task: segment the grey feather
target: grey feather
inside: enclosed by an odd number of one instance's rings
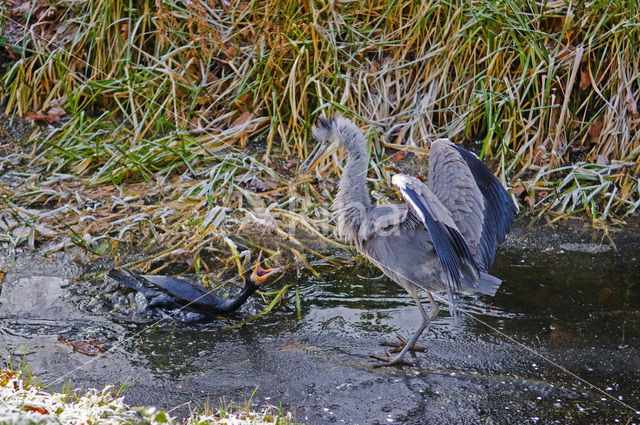
[[[368,163],[368,153],[366,149],[366,140],[360,129],[349,120],[342,117],[334,117],[330,119],[320,118],[312,130],[314,136],[319,142],[339,140],[348,152],[348,159],[343,171],[343,176],[340,181],[338,192],[334,199],[332,209],[336,214],[338,232],[345,241],[351,243],[356,243],[359,229],[367,213],[371,207],[371,200],[366,185],[366,175]]]
[[[483,217],[485,210],[485,203],[481,193],[476,184],[470,170],[452,143],[447,140],[440,140],[432,143],[430,154],[429,170],[427,186],[443,204],[450,213],[459,230],[468,243],[478,265],[484,266],[483,259],[478,257],[477,247],[480,241],[482,230]]]

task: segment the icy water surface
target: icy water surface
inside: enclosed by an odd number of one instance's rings
[[[605,238],[604,245],[573,235],[561,237],[543,230],[542,235],[527,237],[520,231],[499,251],[492,273],[505,281],[495,298],[467,294],[462,301],[467,312],[456,325],[443,304],[440,315],[418,342],[427,350],[410,357],[416,367],[374,369],[369,353],[384,354],[377,342],[395,339],[396,334],[411,336],[420,317],[409,296],[374,269],[348,269],[299,282],[299,311],[293,287],[278,309],[241,329],[223,330],[264,307],[256,295],[232,318],[188,325],[164,321],[148,330],[148,323],[136,323],[108,312],[106,298],[93,293],[96,284],[70,283],[68,279],[80,273],[74,268],[59,270],[45,263],[8,273],[0,298],[0,349],[4,358],[20,361],[24,355],[42,381],[57,389],[70,378],[73,387],[130,384],[124,394],[129,404],[171,407],[187,402],[218,404],[220,398],[242,404],[255,392],[252,401],[255,405],[271,403],[293,412],[299,422],[311,424],[346,423],[352,424],[499,423],[537,424],[556,423],[640,423],[640,336],[640,250],[634,233],[615,238],[617,252]],[[88,357],[57,341],[60,335],[65,340],[99,338],[111,351],[103,358]],[[189,413],[184,405],[173,412],[179,415]]]

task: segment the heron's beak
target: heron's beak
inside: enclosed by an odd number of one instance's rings
[[[316,148],[312,153],[312,158],[310,161],[310,165],[306,166],[303,164],[302,168],[303,172],[303,175],[308,175],[312,170],[316,168],[319,163],[323,161],[323,160],[337,151],[340,145],[339,141],[334,141],[330,144],[325,143],[321,144],[318,144]]]
[[[254,268],[251,277],[252,281],[259,285],[265,282],[272,274],[277,273],[282,271],[284,269],[281,267],[270,269],[263,269],[258,262]]]

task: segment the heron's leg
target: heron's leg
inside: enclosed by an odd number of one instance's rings
[[[412,291],[410,294],[416,303],[420,312],[422,317],[422,321],[421,325],[409,341],[404,346],[398,355],[391,359],[386,359],[379,356],[371,355],[372,357],[386,362],[373,366],[378,367],[398,365],[413,365],[404,359],[404,357],[407,353],[415,344],[420,336],[429,325],[432,319],[436,317],[439,311],[438,307],[430,292],[426,290],[431,306],[431,308],[428,315],[422,305],[416,291]]]

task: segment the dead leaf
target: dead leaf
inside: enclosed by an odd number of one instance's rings
[[[103,353],[107,351],[102,345],[99,339],[85,340],[71,341],[67,341],[58,336],[58,341],[62,343],[67,344],[73,347],[75,352],[76,351],[89,356],[96,356]]]
[[[25,118],[32,121],[43,121],[49,123],[60,122],[67,114],[63,108],[57,104],[52,104],[48,109],[39,111],[26,114]]]
[[[240,97],[235,101],[236,106],[245,106],[251,102],[253,98],[251,92],[247,93],[246,93]]]
[[[427,177],[421,173],[417,173],[415,176],[416,178],[424,183],[428,182],[427,181]]]
[[[128,23],[123,23],[121,24],[121,28],[120,35],[122,40],[126,42],[128,40],[129,36],[129,27]]]
[[[595,143],[599,139],[604,123],[604,117],[605,116],[601,115],[595,119],[590,126],[587,132],[587,141],[591,143]]]
[[[546,143],[544,143],[540,145],[535,147],[533,153],[532,163],[535,164],[539,164],[545,163],[548,157],[546,146]]]
[[[24,405],[23,408],[23,410],[29,412],[29,411],[38,413],[43,414],[48,414],[49,412],[45,409],[41,407],[30,406],[28,405]]]
[[[248,121],[253,118],[253,114],[247,111],[243,113],[231,123],[230,128],[240,126],[244,124]]]
[[[15,373],[13,371],[6,369],[4,369],[0,371],[0,387],[5,387],[9,382],[11,380],[15,377]]]
[[[536,201],[538,202],[548,197],[548,192],[546,191],[539,191],[537,192],[536,193]]]
[[[287,170],[291,170],[296,168],[298,164],[298,162],[292,160],[287,162],[286,162],[283,164],[283,168]]]
[[[293,342],[286,343],[281,349],[281,351],[286,352],[291,352],[301,354],[305,354],[313,350],[314,347],[297,341],[293,341]]]
[[[394,162],[398,162],[405,158],[406,154],[407,156],[407,152],[406,150],[402,150],[392,155],[389,159],[390,161]]]
[[[639,115],[638,111],[637,104],[632,94],[632,93],[629,92],[625,100],[625,108],[632,116],[637,118]]]
[[[524,184],[523,183],[519,183],[512,188],[512,193],[517,196],[515,197],[520,197],[522,194],[526,192],[526,188]]]
[[[257,177],[253,177],[246,181],[246,187],[254,191],[266,191],[275,189],[279,187],[278,183],[268,179],[263,180]]]
[[[581,90],[585,90],[591,86],[591,80],[590,73],[588,68],[589,67],[585,65],[581,70],[580,73],[580,81],[579,86]]]
[[[227,57],[232,59],[236,57],[238,50],[237,46],[235,44],[227,43],[222,49]]]

